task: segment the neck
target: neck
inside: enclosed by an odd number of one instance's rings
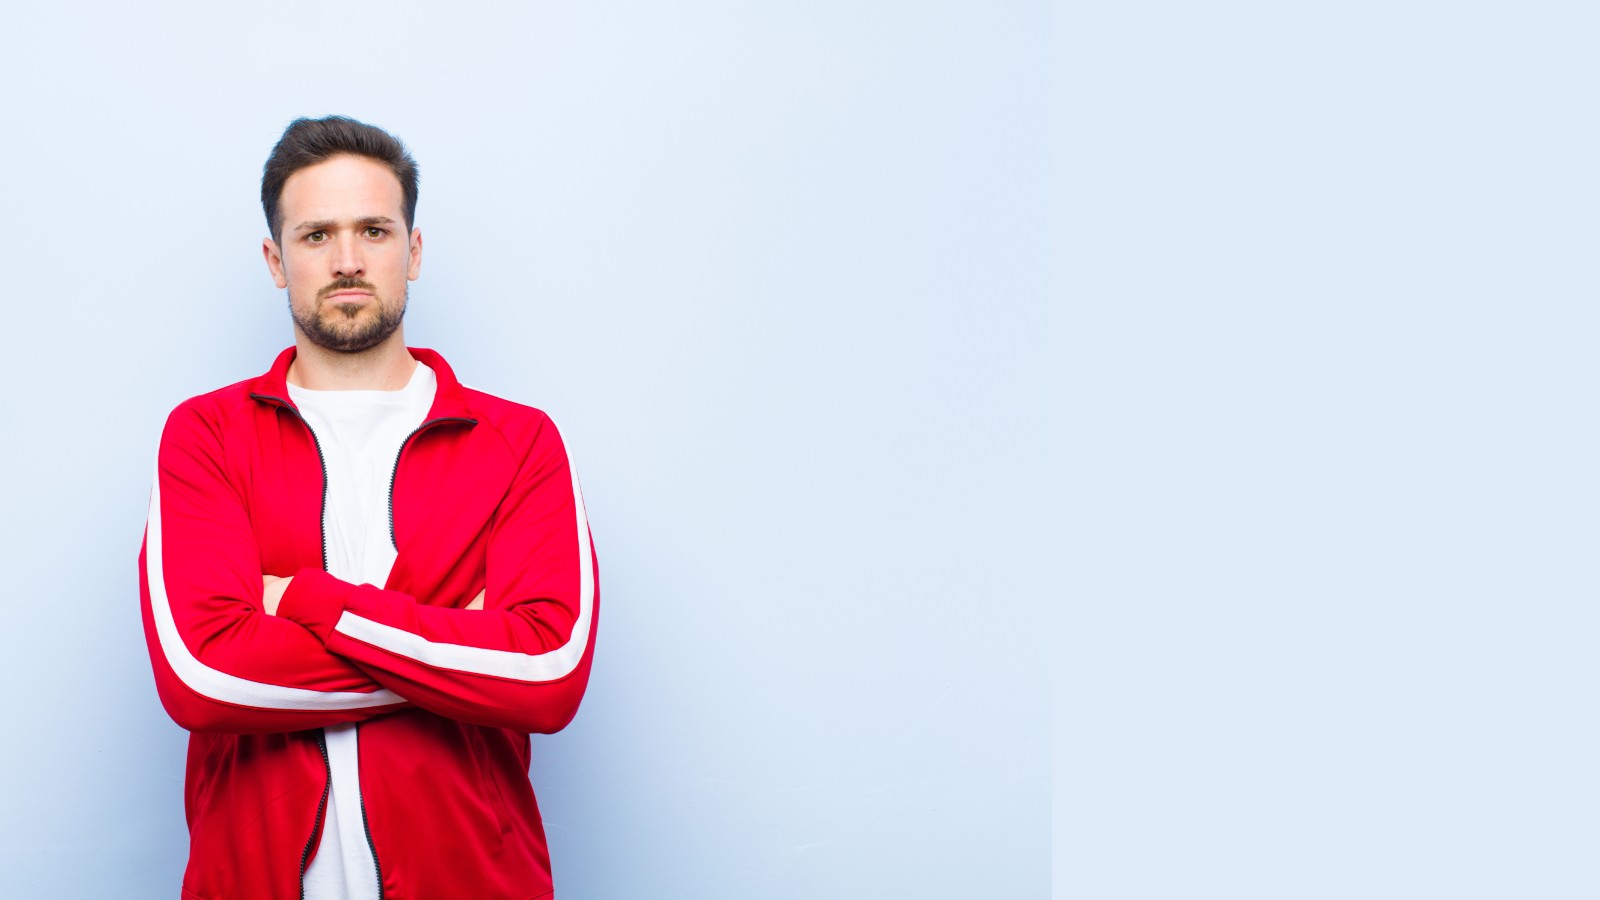
[[[399,390],[405,387],[415,370],[416,362],[406,349],[402,333],[398,330],[382,343],[365,351],[350,353],[329,350],[312,343],[296,328],[296,356],[287,373],[288,381],[296,386],[313,390]]]

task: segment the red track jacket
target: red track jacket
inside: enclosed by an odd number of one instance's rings
[[[552,891],[546,842],[529,779],[529,732],[554,733],[575,715],[591,669],[598,601],[597,566],[576,476],[555,426],[544,413],[460,385],[443,359],[429,350],[410,350],[437,374],[437,395],[425,421],[406,441],[394,464],[390,531],[399,555],[384,587],[348,584],[326,573],[321,525],[325,486],[320,450],[287,394],[290,347],[265,375],[186,401],[171,414],[163,433],[140,565],[143,621],[160,699],[176,723],[191,731],[185,798],[192,848],[182,890],[186,898],[298,898],[304,869],[319,843],[329,775],[319,726],[358,721],[363,809],[385,899],[537,898]],[[262,574],[295,576],[275,617],[262,612]],[[463,609],[480,590],[487,590],[484,610]]]

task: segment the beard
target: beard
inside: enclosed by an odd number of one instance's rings
[[[344,353],[358,353],[379,345],[393,334],[401,325],[409,298],[409,285],[405,287],[398,309],[391,307],[376,291],[372,285],[358,279],[340,279],[318,291],[313,309],[303,315],[290,297],[289,306],[293,321],[312,343],[327,350]],[[323,299],[332,292],[350,289],[373,291],[373,301],[367,305],[326,304]]]

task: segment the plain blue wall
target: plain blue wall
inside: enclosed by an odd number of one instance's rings
[[[1600,132],[1595,122],[1600,12],[1593,3],[1403,0],[1151,2],[1073,3],[1053,46],[1063,62],[1062,119],[1073,139],[1067,253],[1073,326],[1061,341],[1075,439],[1068,585],[1075,602],[1063,643],[1073,732],[1056,785],[1067,793],[1055,837],[1072,852],[1056,872],[1070,898],[1338,899],[1600,898],[1600,729],[1596,728],[1600,625],[1600,303]]]
[[[260,261],[259,166],[284,125],[298,114],[346,113],[390,128],[410,143],[422,167],[423,278],[413,287],[408,339],[443,351],[468,383],[543,407],[561,422],[580,466],[601,564],[604,603],[593,684],[575,725],[535,744],[534,772],[564,898],[1043,898],[1050,885],[1050,760],[1044,661],[1055,594],[1041,576],[1052,554],[1044,295],[1046,14],[1033,4],[692,4],[282,5],[30,5],[5,14],[0,43],[5,139],[0,144],[0,227],[8,397],[0,459],[6,619],[0,673],[12,690],[0,750],[0,896],[175,898],[186,849],[180,794],[185,736],[158,707],[139,626],[135,565],[159,426],[180,399],[259,372],[291,337],[283,301]]]

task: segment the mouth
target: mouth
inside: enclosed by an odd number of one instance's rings
[[[358,277],[351,276],[337,278],[324,286],[317,294],[317,302],[329,302],[343,305],[359,303],[376,295],[376,286]]]

